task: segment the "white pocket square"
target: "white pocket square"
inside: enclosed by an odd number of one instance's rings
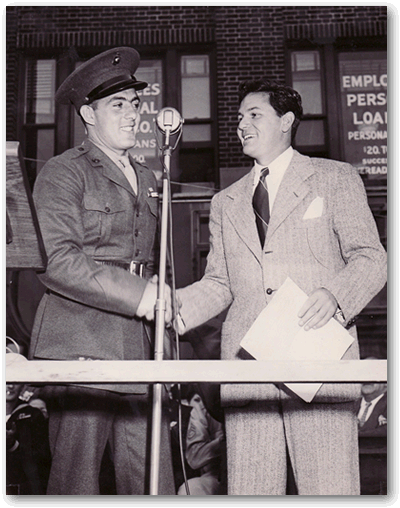
[[[322,216],[324,200],[322,197],[316,197],[310,204],[308,208],[303,217],[303,220],[317,218]]]

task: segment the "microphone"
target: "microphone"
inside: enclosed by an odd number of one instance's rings
[[[155,120],[157,128],[164,134],[175,134],[182,128],[183,120],[181,116],[177,110],[171,107],[167,107],[160,110],[160,111],[157,115]]]

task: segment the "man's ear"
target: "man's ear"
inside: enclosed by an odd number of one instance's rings
[[[295,118],[295,116],[293,112],[290,111],[286,113],[281,117],[281,122],[282,132],[287,133],[291,128],[294,122]]]
[[[90,125],[94,125],[95,121],[95,116],[93,108],[89,105],[82,105],[80,109],[80,114],[86,124]]]

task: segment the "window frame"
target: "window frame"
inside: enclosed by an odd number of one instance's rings
[[[309,156],[324,157],[328,156],[329,150],[328,108],[327,99],[326,70],[325,59],[325,55],[322,47],[318,45],[300,45],[296,42],[287,46],[286,51],[287,58],[286,73],[289,85],[293,87],[292,54],[296,52],[319,52],[321,87],[321,99],[322,113],[316,114],[304,114],[301,121],[302,126],[308,121],[319,120],[323,121],[323,129],[324,145],[302,145],[298,144],[295,137],[293,146],[301,152]]]
[[[181,95],[182,97],[181,83],[180,56],[207,54],[209,56],[210,74],[210,108],[211,142],[183,142],[182,137],[180,140],[173,157],[171,157],[170,167],[172,180],[179,184],[180,182],[175,180],[179,179],[180,167],[180,155],[198,149],[207,149],[211,148],[213,151],[213,167],[212,169],[213,177],[209,179],[207,183],[211,183],[218,189],[220,181],[218,162],[218,125],[217,116],[216,57],[214,44],[194,44],[189,47],[187,45],[165,46],[160,45],[157,49],[149,47],[137,47],[143,61],[154,58],[162,60],[164,85],[163,94],[163,101],[164,107],[173,107],[180,113],[182,112]]]
[[[19,83],[21,84],[18,91],[18,124],[17,128],[21,142],[21,150],[25,157],[26,169],[29,184],[32,190],[35,179],[40,169],[37,164],[38,158],[38,137],[39,131],[53,130],[53,155],[55,152],[57,133],[57,107],[54,111],[54,122],[38,123],[26,121],[26,94],[27,72],[28,64],[40,60],[55,60],[55,81],[57,89],[57,59],[54,55],[45,52],[39,56],[32,54],[28,54],[19,59],[20,64],[19,69]]]
[[[183,56],[208,55],[209,59],[210,115],[210,119],[189,119],[184,121],[189,125],[210,125],[210,131],[211,137],[210,141],[184,141],[181,138],[179,149],[179,155],[189,154],[199,150],[201,152],[208,149],[212,154],[213,166],[212,171],[215,178],[205,181],[213,183],[218,189],[219,183],[218,158],[217,106],[216,85],[214,81],[216,78],[215,54],[213,50],[210,46],[197,46],[189,49],[185,47],[177,50],[176,55],[176,65],[178,70],[179,76],[177,87],[178,93],[178,109],[182,112],[182,89],[181,58]],[[200,182],[204,182],[204,180],[197,180]]]

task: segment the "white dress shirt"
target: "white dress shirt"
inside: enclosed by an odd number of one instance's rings
[[[371,403],[367,412],[365,420],[366,421],[368,420],[374,408],[379,400],[383,397],[384,393],[381,394],[381,395],[370,401]],[[365,408],[368,403],[363,397],[361,401],[360,409],[358,414],[358,418],[360,421],[361,416],[363,413]]]
[[[291,162],[293,155],[293,149],[291,146],[268,165],[269,173],[265,178],[268,190],[269,202],[271,212],[278,189],[286,170]],[[259,181],[261,170],[267,166],[262,166],[255,162],[254,163],[254,167],[255,171],[253,193]]]

